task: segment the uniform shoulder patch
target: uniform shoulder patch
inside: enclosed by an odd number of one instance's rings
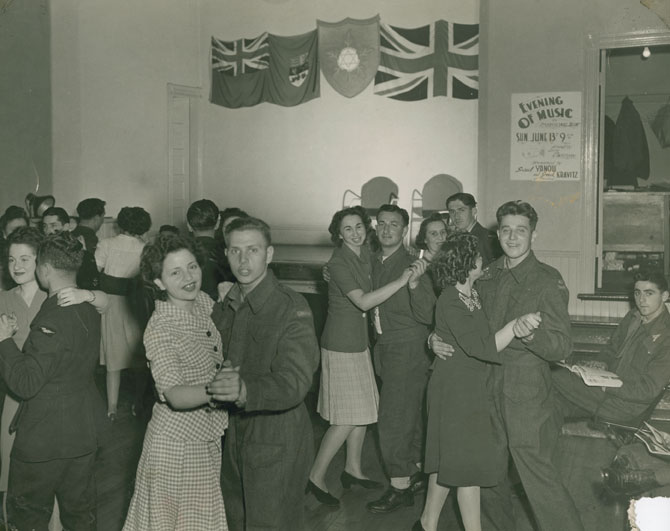
[[[44,326],[40,326],[39,329],[40,331],[46,335],[55,335],[56,333],[55,331],[51,329]]]
[[[559,290],[566,290],[568,289],[565,283],[562,278],[558,278],[560,279],[557,279],[557,286]]]

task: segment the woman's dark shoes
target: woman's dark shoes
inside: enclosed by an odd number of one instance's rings
[[[425,531],[420,520],[417,520],[414,524],[411,531]]]
[[[414,494],[410,488],[404,489],[397,489],[391,486],[387,490],[379,499],[368,503],[366,506],[367,510],[374,513],[389,513],[403,506],[412,506],[414,503]]]
[[[329,493],[316,486],[310,479],[305,490],[305,494],[311,492],[320,503],[326,506],[331,507],[339,507],[340,501]]]
[[[343,471],[340,477],[340,481],[345,489],[349,489],[353,485],[358,485],[366,489],[372,489],[381,488],[383,485],[379,482],[373,480],[355,477],[347,472]]]

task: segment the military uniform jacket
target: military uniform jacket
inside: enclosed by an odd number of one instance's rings
[[[572,352],[571,328],[567,309],[569,293],[558,270],[538,261],[532,252],[522,262],[512,269],[505,268],[505,257],[498,259],[487,268],[477,284],[492,331],[497,331],[510,321],[525,314],[539,311],[543,321],[530,340],[514,339],[500,354],[502,366],[493,369],[494,394],[501,400],[501,413],[504,419],[510,447],[541,447],[543,443],[540,439],[546,435],[552,422],[553,405],[550,396],[552,383],[549,362],[563,360]]]
[[[608,368],[617,374],[623,382],[623,386],[619,388],[608,388],[606,392],[608,398],[648,405],[659,395],[670,380],[670,314],[666,311],[649,323],[643,324],[638,310],[634,309],[625,316],[610,339],[606,352],[608,356]]]
[[[100,403],[100,398],[95,386],[94,375],[98,363],[100,343],[100,315],[90,304],[86,303],[65,307],[59,307],[55,296],[51,296],[44,303],[33,321],[22,353],[11,338],[0,342],[0,374],[12,391],[24,401],[18,423],[12,457],[26,462],[38,462],[83,456],[96,450],[95,414]]]
[[[496,235],[491,231],[482,226],[479,222],[476,221],[469,233],[477,237],[478,239],[478,250],[482,257],[484,267],[485,266],[497,259],[502,253]]]
[[[304,489],[313,460],[312,426],[303,400],[311,385],[320,355],[310,309],[302,296],[279,284],[272,272],[268,271],[265,278],[241,301],[239,285],[234,286],[221,304],[215,305],[212,317],[222,336],[224,358],[240,369],[240,375],[247,388],[247,401],[242,409],[231,411],[225,439],[222,472],[222,490],[231,529],[240,527],[244,521],[247,529],[301,529]]]

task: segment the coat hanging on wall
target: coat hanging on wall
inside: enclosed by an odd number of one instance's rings
[[[659,109],[651,125],[651,127],[662,148],[670,147],[670,103],[667,103]]]
[[[641,119],[639,114],[629,97],[625,97],[622,102],[614,133],[613,148],[613,171],[609,185],[622,185],[637,186],[637,179],[648,179],[650,174],[650,164],[648,144]]]

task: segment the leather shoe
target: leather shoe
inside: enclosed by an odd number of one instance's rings
[[[603,483],[607,491],[614,496],[635,496],[658,487],[659,485],[652,469],[628,469],[612,466],[602,470]]]
[[[343,471],[340,478],[343,488],[348,489],[353,485],[358,485],[364,488],[369,489],[381,488],[383,485],[376,481],[368,479],[360,478],[354,476],[345,471]]]
[[[405,489],[397,489],[391,486],[387,490],[379,499],[368,503],[366,506],[367,510],[374,513],[389,513],[403,506],[412,506],[414,503],[414,495],[409,488]]]
[[[329,493],[323,490],[317,486],[309,479],[305,490],[305,494],[311,492],[320,503],[326,506],[335,508],[340,506],[340,501]]]
[[[409,489],[411,490],[413,494],[417,494],[426,491],[427,487],[427,478],[425,473],[418,471],[410,477],[410,485]]]

